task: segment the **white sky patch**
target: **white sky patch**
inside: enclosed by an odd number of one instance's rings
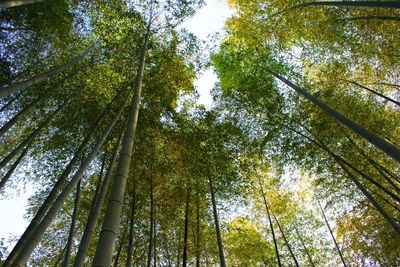
[[[205,6],[196,12],[195,16],[194,16],[183,23],[182,27],[187,29],[201,39],[210,41],[208,38],[217,32],[223,32],[226,19],[230,17],[234,14],[234,10],[230,9],[227,4],[227,1],[221,0],[206,0]],[[212,68],[208,68],[197,75],[197,79],[195,81],[195,86],[200,95],[200,97],[197,102],[208,108],[212,107],[212,98],[210,92],[217,81],[217,77]]]
[[[6,245],[14,244],[13,242],[9,242],[13,237],[22,235],[22,234],[28,225],[28,221],[23,218],[26,212],[26,207],[28,202],[28,198],[34,194],[35,190],[31,183],[26,184],[25,187],[22,183],[18,183],[17,188],[7,188],[7,184],[6,186],[5,195],[13,195],[8,198],[0,198],[0,213],[4,215],[0,221],[0,239],[4,239]],[[18,191],[17,195],[14,191]],[[12,248],[8,248],[9,250]]]

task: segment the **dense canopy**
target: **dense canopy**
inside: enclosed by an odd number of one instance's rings
[[[200,0],[2,0],[0,7],[0,200],[6,202],[21,193],[21,185],[37,189],[28,202],[26,217],[29,225],[21,236],[0,236],[0,265],[5,266],[354,266],[400,266],[400,2],[393,1],[225,0],[234,13],[226,22],[224,32],[206,42],[181,26],[208,2]],[[213,69],[219,78],[212,91],[213,103],[208,107],[198,104],[199,93],[194,82],[207,67]],[[1,220],[7,220],[7,214],[2,213]]]

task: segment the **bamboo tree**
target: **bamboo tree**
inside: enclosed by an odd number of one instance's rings
[[[348,134],[344,133],[346,137],[350,142],[365,159],[371,164],[386,181],[398,192],[396,193],[400,193],[400,188],[396,185],[392,179],[387,176],[384,171],[380,168],[379,164],[365,153],[351,138]]]
[[[316,141],[308,137],[293,129],[291,130],[296,132],[312,142],[314,144],[321,148],[329,154],[339,165],[351,180],[355,183],[357,187],[371,203],[378,211],[383,217],[386,221],[395,231],[400,236],[400,226],[395,223],[392,218],[385,210],[375,199],[353,174],[348,170],[346,166],[353,168],[354,172],[355,171],[359,170],[350,164],[341,157],[332,152],[329,148],[320,141]]]
[[[211,175],[209,169],[208,171],[208,178],[210,190],[211,199],[213,211],[214,220],[216,233],[218,248],[219,257],[220,261],[220,266],[222,267],[226,267],[225,258],[223,250],[222,238],[221,237],[219,222],[216,204],[214,192]]]
[[[119,267],[119,263],[120,257],[122,251],[123,245],[125,242],[126,235],[127,231],[127,226],[125,226],[123,232],[120,242],[119,247],[116,254],[113,267]]]
[[[148,245],[147,262],[146,266],[149,267],[151,267],[152,253],[153,237],[153,233],[154,227],[153,229],[154,219],[154,189],[153,178],[151,175],[150,182],[150,223],[149,238]]]
[[[306,91],[280,75],[270,70],[268,70],[271,74],[292,88],[297,92],[305,97],[310,101],[322,109],[339,122],[347,127],[354,132],[358,134],[369,142],[374,145],[396,161],[400,163],[400,149],[386,141],[382,138],[366,129],[340,113],[330,107],[311,94]]]
[[[7,258],[3,265],[5,267],[9,266],[13,262],[27,242],[38,225],[46,214],[51,205],[54,201],[67,180],[74,167],[83,153],[86,146],[87,146],[105,118],[107,113],[112,104],[118,99],[119,94],[117,94],[111,102],[107,106],[97,120],[85,138],[82,142],[80,146],[60,176],[46,199],[43,203],[18,241]]]
[[[271,217],[268,203],[264,192],[262,184],[260,179],[258,179],[260,188],[264,203],[267,214],[268,219],[272,235],[274,244],[275,252],[277,258],[278,266],[280,267],[282,266],[278,249],[277,242],[273,225]]]
[[[336,160],[347,166],[367,180],[390,196],[395,200],[400,203],[400,197],[387,189],[384,187],[374,179],[357,168],[352,164],[347,161],[342,157],[334,153],[323,143],[321,139],[316,136],[306,127],[302,125],[303,128],[306,129],[309,134],[313,136],[313,137],[321,147],[322,148],[330,155]]]
[[[0,138],[4,136],[4,134],[22,118],[29,112],[32,110],[35,105],[42,101],[46,98],[53,92],[51,87],[43,93],[24,108],[11,119],[0,128]],[[55,86],[57,86],[65,80],[65,79],[69,77],[67,76],[62,79],[62,80],[58,82]]]
[[[340,257],[344,267],[347,267],[346,263],[344,259],[338,244],[335,238],[331,228],[325,214],[323,209],[321,205],[319,200],[317,198],[318,205],[320,209],[321,213],[326,224],[330,234],[333,240],[338,253]]]
[[[398,106],[400,106],[400,102],[395,100],[380,93],[365,86],[356,82],[348,80],[343,80],[349,83],[353,84],[370,92],[388,101],[393,103]],[[397,20],[400,20],[400,18],[397,18]],[[351,18],[354,19],[356,18]]]
[[[133,190],[131,207],[130,220],[129,224],[130,224],[129,234],[128,249],[127,254],[127,258],[126,267],[132,267],[133,246],[133,242],[134,226],[134,219],[136,204],[136,188],[134,183]]]
[[[4,0],[0,2],[0,8],[7,8],[16,7],[18,6],[30,4],[43,2],[46,0]]]
[[[292,128],[284,124],[279,124],[286,128],[298,134],[311,142],[315,145],[319,147],[326,152],[338,163],[341,168],[347,175],[356,185],[357,187],[371,203],[384,218],[388,224],[392,227],[397,234],[400,235],[400,227],[393,219],[383,208],[368,191],[358,180],[346,167],[347,166],[351,168],[353,167],[355,171],[359,170],[350,164],[341,157],[331,151],[329,148],[319,141],[314,140],[295,129]]]
[[[196,200],[196,239],[195,238],[196,244],[196,267],[200,267],[200,200],[198,188],[197,187]]]
[[[75,197],[74,207],[72,216],[71,220],[71,224],[68,238],[64,257],[62,265],[62,267],[68,267],[69,260],[71,252],[72,245],[74,236],[76,220],[76,215],[77,217],[79,199],[80,195],[81,185],[81,180],[78,181]]]
[[[374,1],[370,0],[372,1],[320,1],[308,2],[296,5],[274,13],[267,18],[270,18],[276,16],[285,12],[297,9],[308,7],[328,6],[335,7],[359,7],[382,8],[392,8],[399,9],[400,7],[400,3],[397,1],[388,1],[390,0],[382,1]]]
[[[157,265],[157,228],[156,230],[157,223],[156,218],[156,213],[157,209],[156,208],[156,197],[154,200],[154,208],[153,231],[153,266],[156,267]]]
[[[25,147],[36,139],[36,138],[45,127],[47,127],[50,122],[62,109],[68,102],[69,101],[66,101],[55,111],[50,115],[48,116],[46,120],[39,125],[26,139],[22,142],[11,152],[0,162],[0,170],[4,167]]]
[[[139,62],[134,90],[134,95],[129,110],[129,118],[126,127],[116,173],[114,180],[103,223],[101,232],[99,238],[93,263],[94,266],[110,266],[117,232],[120,221],[120,217],[127,178],[129,172],[133,146],[137,125],[138,116],[140,105],[140,101],[145,61],[149,42],[152,19],[153,19],[151,14],[147,27]]]
[[[309,251],[306,246],[302,237],[299,232],[297,227],[295,225],[294,228],[298,237],[303,248],[306,253],[306,254],[311,266],[314,267],[315,267],[315,264]]]
[[[33,143],[33,140],[31,140],[31,142],[27,144],[27,145],[20,155],[7,172],[0,182],[0,192],[4,189],[5,185],[12,175],[15,170],[18,166],[22,160],[24,158],[31,147]]]
[[[114,146],[112,156],[104,179],[93,209],[88,218],[85,228],[78,250],[77,254],[75,258],[73,266],[78,267],[83,266],[85,261],[88,249],[89,249],[90,241],[94,233],[97,222],[100,215],[101,209],[103,206],[108,186],[110,182],[112,176],[112,172],[114,168],[117,158],[118,152],[122,137],[122,132],[119,137]]]
[[[73,189],[74,189],[86,170],[97,154],[106,139],[111,131],[114,127],[122,113],[126,103],[126,99],[123,104],[119,108],[113,120],[102,134],[98,141],[91,151],[90,153],[81,165],[76,173],[54,202],[49,210],[34,231],[26,244],[23,248],[14,262],[12,266],[24,266],[33,250],[37,245],[42,236],[49,225],[55,217],[62,206],[65,200]]]
[[[5,110],[15,102],[22,94],[22,92],[21,92],[17,94],[8,101],[5,105],[0,108],[0,112],[3,112]]]
[[[58,267],[58,265],[61,261],[62,263],[63,257],[63,255],[65,251],[67,244],[62,248],[62,249],[60,253],[58,254],[60,254],[57,259],[54,265],[54,267]]]
[[[13,85],[1,87],[0,90],[0,99],[2,99],[14,93],[24,90],[49,78],[55,75],[60,73],[67,68],[77,63],[78,62],[90,52],[92,51],[95,46],[95,44],[94,44],[64,64],[61,65],[46,72],[37,75],[27,80]]]
[[[188,240],[188,234],[189,216],[189,207],[190,195],[190,191],[187,187],[186,192],[186,201],[185,210],[184,229],[184,236],[183,249],[182,266],[185,267],[187,266],[187,258]]]
[[[278,228],[281,234],[286,246],[288,249],[292,258],[295,263],[296,266],[299,267],[299,264],[289,243],[283,230],[277,218],[273,212],[271,210],[271,213],[275,220],[278,226]]]
[[[312,6],[326,6],[347,7],[363,7],[384,8],[400,8],[400,3],[397,1],[374,1],[369,1],[322,1],[308,2],[297,5],[290,8],[288,9],[293,9]]]

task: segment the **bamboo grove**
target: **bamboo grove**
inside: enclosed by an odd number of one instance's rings
[[[0,263],[4,266],[320,266],[400,266],[400,261],[400,50],[400,2],[394,1],[228,0],[227,4],[236,12],[227,21],[221,38],[214,40],[215,50],[180,25],[207,4],[200,0],[81,0],[2,0],[0,7],[0,200],[6,202],[21,192],[21,184],[33,191],[26,210],[27,228],[20,235],[0,238]],[[219,79],[212,91],[213,103],[210,109],[198,104],[195,78],[207,67],[213,68]],[[7,214],[2,213],[1,221],[7,220]]]

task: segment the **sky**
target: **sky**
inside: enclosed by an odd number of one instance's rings
[[[0,219],[0,240],[4,238],[7,245],[11,236],[20,236],[28,225],[28,221],[24,219],[24,216],[28,198],[35,192],[34,186],[32,185],[19,185],[19,191],[20,193],[8,198],[0,197],[0,214],[6,215]],[[225,20],[233,14],[233,10],[229,9],[225,1],[223,0],[206,0],[206,5],[201,9],[191,18],[184,22],[183,26],[203,40],[207,40],[208,36],[223,30]],[[210,107],[212,103],[210,92],[217,80],[216,76],[212,69],[207,69],[200,73],[195,81],[195,85],[200,95],[197,103]],[[6,190],[6,195],[12,192],[12,190]]]
[[[196,15],[186,21],[183,26],[203,40],[207,40],[209,35],[211,35],[217,32],[222,32],[223,30],[226,19],[233,15],[234,11],[227,6],[226,0],[206,0],[206,5],[196,13]],[[200,95],[197,103],[210,107],[212,103],[210,92],[217,80],[217,78],[211,67],[201,73],[195,81],[195,85]]]

